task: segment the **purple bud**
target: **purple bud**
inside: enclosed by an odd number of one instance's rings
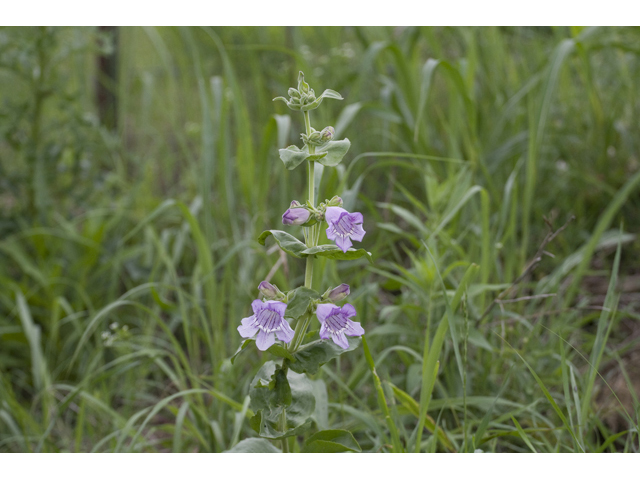
[[[324,128],[321,132],[322,140],[325,142],[331,141],[334,135],[335,135],[335,131],[333,127],[329,126]]]
[[[308,220],[310,216],[310,212],[306,208],[300,207],[288,209],[282,216],[282,221],[284,225],[301,225],[305,224]],[[293,201],[292,206],[293,208]]]
[[[328,299],[334,302],[338,302],[344,300],[350,293],[350,289],[349,285],[343,283],[337,287],[331,290],[328,295]]]
[[[282,295],[278,288],[266,281],[262,281],[258,287],[259,291],[263,294],[265,298],[272,300],[278,298]]]

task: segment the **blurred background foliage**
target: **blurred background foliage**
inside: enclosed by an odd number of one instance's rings
[[[284,290],[302,284],[303,264],[256,243],[260,231],[280,225],[280,217],[292,199],[304,200],[305,170],[285,171],[276,150],[299,141],[303,117],[270,100],[293,86],[301,69],[314,90],[337,89],[346,101],[327,101],[311,115],[315,128],[331,125],[353,144],[341,167],[323,172],[319,199],[341,194],[348,209],[363,212],[367,234],[362,245],[374,254],[375,266],[360,261],[331,263],[316,269],[314,283],[324,288],[346,281],[363,324],[395,430],[380,411],[372,374],[360,350],[326,365],[317,376],[315,427],[351,429],[365,451],[396,451],[413,445],[420,408],[428,406],[421,394],[428,346],[456,290],[462,297],[440,355],[440,369],[419,449],[423,451],[637,451],[640,383],[640,286],[638,224],[640,216],[640,28],[443,28],[408,27],[114,28],[0,28],[0,451],[224,451],[253,433],[248,424],[248,383],[268,355],[251,350],[230,361],[240,342],[236,329],[265,277]],[[576,218],[540,252],[545,237],[572,217]],[[473,262],[481,267],[468,284],[460,286],[464,272]]]

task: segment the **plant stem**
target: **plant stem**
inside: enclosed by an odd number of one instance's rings
[[[314,191],[315,169],[315,162],[309,162],[309,202],[315,207]],[[306,261],[305,282],[304,286],[307,288],[312,288],[313,268],[314,256],[307,256]],[[316,225],[309,227],[307,238],[307,247],[315,246],[316,241],[316,237],[315,233],[316,229]],[[305,112],[305,118],[308,118],[308,112]],[[310,146],[310,151],[316,148]]]
[[[287,430],[286,419],[286,408],[283,408],[283,410],[281,416],[281,431],[284,432]],[[281,441],[282,449],[282,453],[289,453],[289,451],[288,438],[282,438]]]
[[[308,314],[303,321],[299,321],[296,327],[294,337],[291,343],[291,351],[295,352],[299,346],[305,334],[312,316]],[[308,198],[311,205],[315,207],[315,162],[310,161],[308,173]],[[306,261],[305,279],[304,286],[307,288],[312,288],[314,256],[307,256]],[[306,244],[308,248],[316,245],[318,240],[318,225],[314,225],[308,228],[306,239]],[[304,114],[306,134],[310,136],[311,130],[309,112],[305,110]],[[315,146],[309,145],[309,153],[315,153]]]
[[[299,322],[294,334],[294,337],[291,342],[292,347],[291,350],[293,352],[297,351],[298,348],[302,342],[303,339],[311,320],[311,315],[307,314],[303,321]]]
[[[314,199],[315,194],[314,190],[315,170],[315,162],[309,160],[309,200],[311,204],[315,207],[315,197]],[[315,153],[315,147],[311,146],[310,149],[310,153]]]

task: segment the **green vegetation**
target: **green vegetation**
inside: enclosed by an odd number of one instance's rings
[[[304,282],[304,260],[294,261],[272,246],[258,244],[259,232],[277,225],[292,199],[303,198],[307,171],[284,169],[277,150],[298,142],[303,119],[272,98],[284,94],[302,69],[313,87],[339,90],[344,102],[324,102],[313,123],[334,126],[338,138],[350,137],[352,146],[340,167],[325,170],[316,199],[340,191],[346,209],[363,212],[367,234],[361,245],[374,256],[336,263],[318,257],[313,282],[319,292],[345,281],[366,333],[359,348],[323,366],[313,377],[316,399],[313,428],[289,442],[290,451],[300,451],[303,437],[313,452],[334,444],[361,451],[638,452],[640,375],[639,244],[640,192],[640,31],[636,28],[124,28],[120,29],[118,82],[98,75],[95,57],[116,45],[104,31],[74,28],[0,28],[0,451],[154,451],[221,452],[256,434],[250,425],[249,384],[270,354],[247,348],[231,361],[242,341],[236,329],[265,278],[288,290]],[[114,131],[101,124],[94,98],[95,78],[118,94],[118,123]],[[317,430],[348,429],[354,437],[326,438]],[[280,443],[244,442],[246,450],[279,449]]]

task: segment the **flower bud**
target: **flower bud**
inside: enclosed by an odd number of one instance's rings
[[[333,138],[335,134],[335,130],[332,126],[328,126],[323,129],[320,133],[323,141],[325,143],[329,142]]]
[[[299,73],[298,82],[298,91],[302,94],[306,94],[310,91],[310,87],[309,86],[304,80],[304,73],[300,71]]]
[[[327,296],[327,299],[335,303],[344,300],[350,293],[350,289],[349,285],[343,283],[337,287],[336,287],[329,292]]]
[[[314,145],[321,141],[322,136],[321,132],[314,131],[314,132],[310,134],[307,138],[309,143]]]
[[[273,285],[266,281],[262,281],[258,287],[259,291],[263,294],[266,299],[273,300],[282,297],[283,295],[276,286]]]
[[[343,201],[340,196],[335,196],[328,202],[327,206],[333,206],[342,207],[343,203]]]
[[[306,208],[302,207],[295,206],[293,201],[290,207],[282,216],[282,221],[284,225],[303,225],[308,221],[310,216],[310,212]]]
[[[293,88],[289,88],[288,91],[289,96],[296,99],[300,99],[300,94],[297,90]]]

